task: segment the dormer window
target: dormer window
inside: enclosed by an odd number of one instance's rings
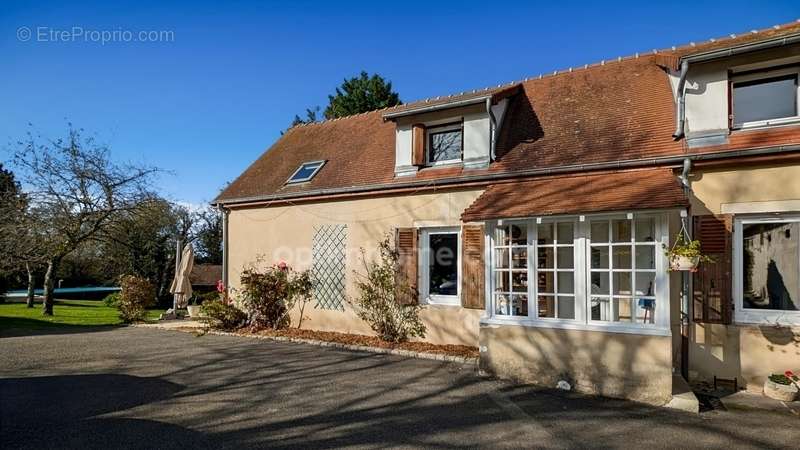
[[[732,124],[734,128],[743,128],[776,125],[798,121],[798,67],[786,68],[787,69],[743,73],[735,75],[732,79]]]
[[[319,161],[305,162],[299,167],[287,181],[286,184],[295,184],[310,181],[315,176],[325,163],[324,159]]]
[[[426,130],[426,147],[427,161],[428,165],[437,165],[457,163],[462,162],[463,152],[463,133],[462,122],[428,127]]]

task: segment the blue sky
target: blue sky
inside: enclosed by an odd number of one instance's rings
[[[10,143],[24,136],[31,122],[35,131],[53,137],[64,135],[68,120],[111,146],[115,158],[152,164],[172,172],[158,179],[160,191],[170,199],[198,204],[210,200],[277,139],[295,115],[314,105],[326,106],[327,97],[342,80],[363,71],[376,72],[391,80],[404,101],[449,94],[615,57],[789,22],[800,18],[800,5],[795,1],[691,1],[654,4],[639,1],[605,2],[356,2],[332,4],[309,2],[169,2],[140,0],[135,2],[4,2],[0,7],[0,144]],[[158,42],[123,42],[118,38],[126,31],[170,31],[174,39]],[[77,37],[55,42],[50,31],[74,31]],[[100,43],[102,31],[117,33],[117,42]],[[20,26],[31,31],[30,40],[19,40]]]

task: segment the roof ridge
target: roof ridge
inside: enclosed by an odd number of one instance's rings
[[[416,104],[442,100],[444,98],[449,98],[486,91],[528,82],[532,80],[542,79],[608,65],[614,63],[619,63],[659,54],[678,52],[704,45],[716,43],[728,40],[733,40],[744,36],[764,33],[800,24],[800,18],[793,21],[760,29],[753,29],[740,33],[733,33],[729,35],[698,42],[691,41],[687,43],[660,49],[652,49],[646,52],[639,51],[625,56],[619,56],[613,59],[603,59],[598,62],[588,63],[578,66],[568,67],[564,69],[556,69],[549,73],[542,72],[534,76],[530,76],[520,80],[515,80],[499,84],[495,87],[488,87],[465,90],[458,94],[443,95],[414,100],[409,102],[345,116],[313,122],[309,122],[296,125],[288,130],[300,127],[318,125],[371,113],[389,110]]]

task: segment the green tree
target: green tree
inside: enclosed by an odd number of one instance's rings
[[[16,180],[12,171],[5,168],[0,161],[0,211],[2,215],[4,223],[14,219],[9,215],[14,213],[19,203],[22,199],[19,184]],[[8,264],[11,260],[8,254],[1,254],[2,262],[0,262],[0,303],[4,299],[3,295],[9,286],[10,280],[14,273],[14,267]]]
[[[387,81],[382,77],[376,74],[370,76],[363,70],[359,76],[344,80],[341,86],[336,89],[336,95],[329,95],[329,104],[324,113],[327,120],[376,110],[401,104],[398,93],[392,91],[392,83]]]
[[[197,252],[196,262],[206,264],[222,264],[222,235],[223,229],[222,214],[218,211],[212,208],[207,208],[196,213],[195,224],[195,239],[194,246]]]

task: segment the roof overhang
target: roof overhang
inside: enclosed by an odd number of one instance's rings
[[[429,104],[428,102],[420,102],[416,105],[400,106],[398,110],[386,112],[382,116],[385,121],[395,120],[399,118],[417,115],[432,112],[451,109],[485,103],[488,101],[495,103],[503,99],[512,96],[522,89],[522,84],[514,84],[509,86],[496,88],[491,90],[487,90],[485,94],[478,94],[473,97],[471,93],[467,99],[462,95]]]

